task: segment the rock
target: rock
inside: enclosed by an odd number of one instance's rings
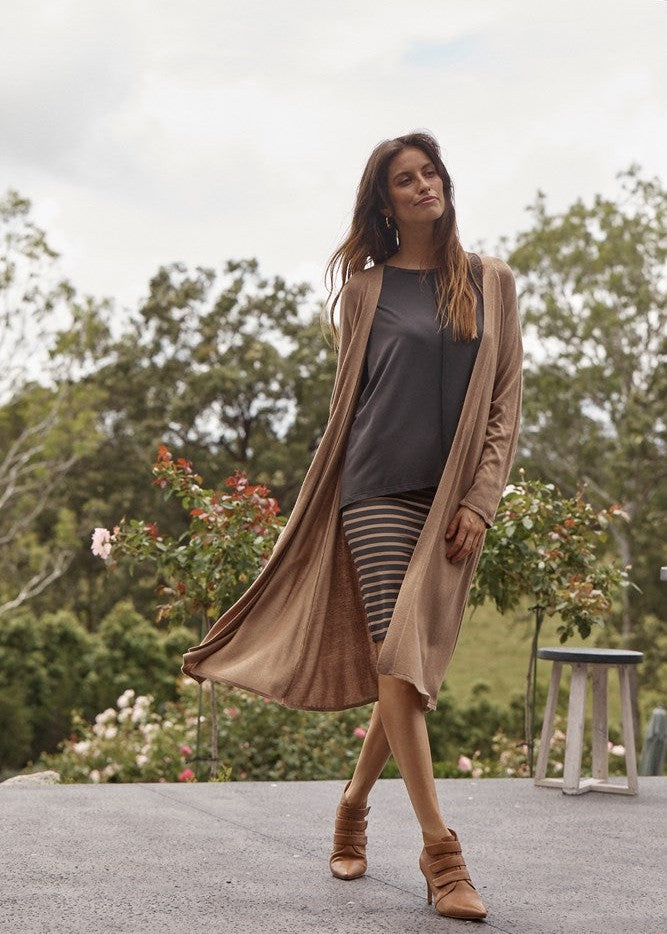
[[[60,775],[57,771],[51,770],[37,772],[20,774],[9,778],[0,783],[0,784],[27,785],[34,785],[55,784],[60,782]]]

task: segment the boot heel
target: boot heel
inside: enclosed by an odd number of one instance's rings
[[[432,894],[429,882],[426,879],[427,891],[427,900],[429,905],[432,904]]]

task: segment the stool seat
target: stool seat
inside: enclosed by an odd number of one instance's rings
[[[537,657],[553,663],[534,781],[535,786],[558,787],[566,794],[580,794],[587,791],[599,791],[624,794],[638,794],[638,786],[636,757],[630,688],[629,667],[642,661],[644,653],[627,649],[546,647],[537,649]],[[627,785],[608,781],[608,717],[607,704],[608,686],[607,677],[610,666],[618,670],[621,705],[623,740],[625,751]],[[565,759],[562,778],[546,778],[546,771],[563,664],[572,664],[566,735]],[[592,778],[580,779],[583,742],[588,668],[593,681],[592,752]]]
[[[604,663],[616,665],[621,664],[636,664],[642,661],[644,652],[622,649],[600,648],[560,648],[546,647],[537,649],[537,657],[542,659],[566,662]]]

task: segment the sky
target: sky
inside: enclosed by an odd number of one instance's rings
[[[309,282],[322,298],[325,263],[348,229],[357,185],[367,158],[377,142],[420,128],[435,134],[453,181],[459,233],[464,248],[502,256],[497,243],[532,225],[527,208],[542,189],[550,211],[564,210],[579,196],[589,203],[596,194],[619,195],[618,173],[638,161],[645,175],[664,177],[667,157],[667,3],[663,0],[465,0],[423,0],[419,3],[303,0],[212,2],[205,0],[74,0],[43,2],[2,0],[0,43],[0,195],[13,188],[32,201],[32,216],[61,255],[61,268],[81,294],[113,298],[118,309],[137,309],[160,265],[178,261],[221,269],[227,259],[258,258],[262,274]]]

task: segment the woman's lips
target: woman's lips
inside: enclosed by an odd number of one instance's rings
[[[430,198],[423,199],[416,203],[421,204],[428,204],[433,202],[437,202],[437,197],[428,197]]]

